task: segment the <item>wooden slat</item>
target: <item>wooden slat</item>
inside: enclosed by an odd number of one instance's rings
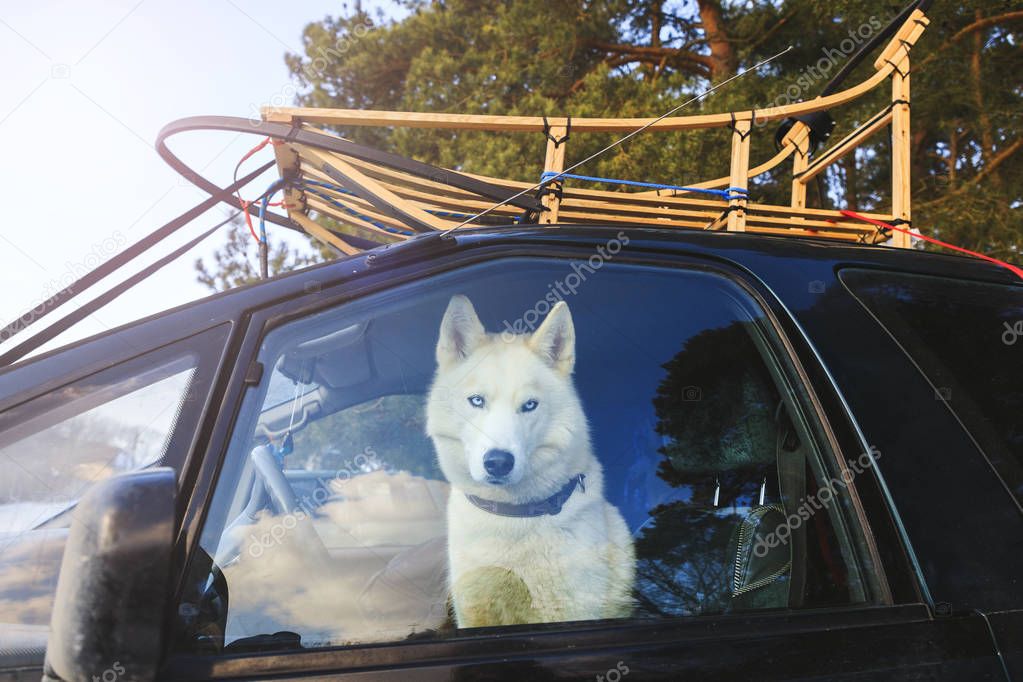
[[[894,105],[892,112],[891,160],[892,166],[892,213],[894,217],[908,223],[911,219],[911,172],[910,107],[909,102],[910,96],[909,60],[907,56],[898,64],[904,76],[896,72],[892,78],[892,102],[901,102]],[[909,235],[895,230],[893,236],[893,246],[907,248],[911,246],[911,239]]]
[[[564,204],[598,211],[653,214],[664,213],[689,217],[720,214],[727,206],[722,200],[693,199],[686,197],[657,197],[645,193],[631,193],[600,190],[579,190],[566,187]],[[426,180],[423,188],[417,189],[387,183],[391,190],[402,196],[425,204],[432,199],[435,204],[447,210],[463,208],[468,212],[475,212],[491,206],[490,201],[479,199],[464,199],[457,197],[439,197],[431,192]],[[788,220],[794,216],[812,219],[842,219],[841,214],[833,210],[806,208],[794,210],[789,207],[764,204],[755,204],[754,208],[758,214],[770,214],[780,220]],[[883,220],[891,220],[891,215],[870,212],[863,215]],[[507,209],[509,215],[518,215],[518,209]],[[304,172],[316,170],[303,166]],[[477,176],[486,180],[497,180],[481,176]]]
[[[578,205],[566,202],[562,204],[562,218],[586,218],[596,222],[659,224],[669,227],[675,225],[705,227],[715,221],[724,212],[666,210],[659,212],[651,210],[617,210],[612,207],[601,206],[597,207]],[[851,231],[865,234],[875,232],[874,228],[863,223],[850,220],[836,211],[832,212],[832,219],[802,219],[797,222],[793,217],[762,215],[754,212],[759,205],[755,205],[744,212],[746,222],[786,229],[792,226],[797,226],[802,229],[814,229],[820,231],[834,230],[838,232]]]
[[[857,241],[863,237],[873,234],[872,228],[865,228],[860,224],[847,223],[841,224],[820,223],[817,227],[774,225],[761,224],[752,217],[748,217],[745,231],[750,233],[788,235],[796,235],[829,238],[840,238],[844,240]],[[609,219],[586,212],[575,211],[563,206],[560,224],[598,224],[643,225],[668,229],[714,229],[713,224],[694,220],[677,220],[667,221],[654,218],[629,218],[621,217]]]
[[[381,201],[396,210],[404,213],[417,221],[434,229],[443,230],[449,227],[445,223],[419,208],[408,204],[380,183],[367,176],[346,161],[342,160],[338,155],[328,157],[317,150],[301,147],[300,154],[303,158],[308,160],[329,175],[328,167],[333,167],[340,171],[366,189]]]
[[[321,197],[312,193],[307,194],[308,206],[315,208],[318,212],[339,220],[347,221],[351,220],[353,225],[358,225],[370,234],[361,234],[356,236],[363,236],[368,239],[382,239],[389,242],[393,237],[410,236],[408,228],[393,218],[379,213],[372,205],[352,197],[339,197],[319,188],[318,189],[338,203],[351,209],[347,211],[326,201]],[[375,221],[393,229],[403,231],[405,235],[398,235],[375,225],[371,221]]]
[[[730,167],[730,186],[737,188],[748,188],[748,177],[751,135],[751,121],[737,120],[733,125]],[[745,207],[748,200],[742,196],[729,201],[729,212],[727,220],[727,231],[745,231]]]
[[[393,189],[397,187],[404,187],[415,188],[429,192],[435,196],[458,200],[479,199],[479,195],[441,183],[373,164],[349,157],[344,157],[348,162],[366,174]],[[309,175],[326,182],[334,182],[331,178],[314,167],[304,163],[302,167],[303,174]],[[508,211],[521,212],[518,207],[509,207]]]
[[[874,64],[874,69],[882,69],[889,61],[894,62],[900,61],[902,57],[907,56],[910,49],[918,40],[930,22],[922,11],[918,9],[913,11],[879,55]]]
[[[702,210],[668,208],[663,206],[636,204],[625,206],[615,202],[577,199],[563,203],[562,222],[587,220],[594,222],[622,224],[635,223],[661,225],[667,227],[704,227],[725,209],[726,204],[719,202]],[[857,234],[872,233],[873,229],[847,220],[837,211],[812,210],[814,214],[821,217],[808,220],[801,227],[834,232],[852,231]],[[438,205],[445,209],[460,209],[473,212],[487,208],[487,202],[480,200],[464,203],[431,201],[432,197],[429,193],[403,188],[394,188],[396,192],[412,202],[422,206]],[[752,216],[747,210],[747,221],[763,226],[772,226],[783,231],[794,223],[792,216],[772,215],[760,215],[759,210],[764,206],[755,204]],[[328,190],[324,192],[349,205],[359,212],[396,226],[401,225],[376,212],[372,206],[354,197],[334,194]],[[316,208],[321,209],[320,202],[311,194],[309,200]]]
[[[723,202],[717,200],[692,198],[684,195],[669,196],[665,195],[657,196],[646,191],[640,192],[620,192],[604,190],[594,190],[578,188],[566,185],[564,190],[565,200],[577,198],[589,198],[623,204],[674,205],[709,207],[724,206]],[[809,208],[795,209],[785,206],[758,204],[758,211],[776,213],[780,215],[819,216],[829,216],[841,215],[829,210]],[[530,183],[494,178],[488,176],[468,174],[472,177],[490,182],[509,189],[519,190],[530,186]],[[861,215],[887,221],[891,216],[887,214],[860,211]]]
[[[860,144],[887,126],[892,121],[892,111],[888,111],[876,119],[859,127],[827,150],[811,164],[803,169],[802,175],[796,178],[795,182],[803,186],[805,195],[805,186],[814,178],[829,167],[855,149]]]
[[[356,196],[341,194],[322,188],[316,188],[317,192],[321,192],[342,205],[363,216],[365,221],[372,220],[383,224],[390,228],[406,232],[410,232],[409,228],[399,219],[382,211],[371,203]],[[320,211],[332,215],[336,215],[341,219],[346,219],[350,216],[355,217],[349,212],[332,205],[316,195],[315,193],[309,192],[306,197],[309,204],[317,206]],[[378,230],[387,235],[392,233],[368,223],[367,229]]]
[[[265,107],[261,110],[264,120],[282,122],[299,121],[323,125],[364,127],[369,126],[517,132],[543,132],[543,118],[538,116],[502,116],[490,115],[313,108],[283,108]],[[755,113],[751,111],[664,118],[572,118],[572,129],[578,132],[630,132],[647,125],[649,130],[687,130],[728,126],[733,119],[750,121]],[[758,122],[772,121],[834,108],[854,100],[883,82],[890,74],[892,67],[886,64],[861,83],[840,92],[802,102],[756,110],[755,115]]]
[[[786,135],[786,139],[793,147],[793,178],[791,186],[791,208],[802,209],[806,207],[806,190],[805,183],[799,182],[799,175],[805,171],[809,163],[810,149],[810,128],[804,123],[798,120]]]
[[[345,229],[339,231],[378,243],[392,243],[402,241],[408,238],[408,235],[390,233],[358,217],[336,209],[319,198],[314,196],[310,196],[309,207],[321,215],[327,216],[337,223],[344,225]]]
[[[544,172],[560,173],[564,170],[567,141],[562,139],[568,132],[567,125],[551,126],[549,133],[550,137],[547,141],[544,165]],[[552,185],[548,186],[549,191],[542,196],[541,201],[546,210],[540,217],[540,223],[545,224],[553,224],[557,222],[560,201],[556,191],[563,182],[559,181]]]
[[[295,211],[290,217],[295,222],[303,229],[317,240],[336,248],[346,255],[353,255],[359,253],[359,249],[349,244],[339,237],[317,223],[304,214]]]
[[[764,163],[750,169],[747,178],[752,179],[767,172],[781,164],[787,158],[794,153],[794,146],[790,144],[785,144],[777,153]],[[719,189],[729,185],[730,176],[723,176],[712,180],[684,184],[688,187],[703,189]],[[681,196],[687,194],[686,192],[676,192],[668,190],[646,190],[629,194],[644,196]],[[670,195],[664,192],[671,192]]]
[[[298,172],[299,160],[296,151],[288,144],[274,144],[273,146],[279,177],[283,178],[290,177]],[[292,210],[301,212],[303,204],[301,193],[296,190],[289,188],[284,192],[284,208],[290,219]]]
[[[720,200],[691,198],[684,196],[657,196],[644,192],[619,192],[604,190],[589,190],[566,187],[564,200],[573,204],[594,207],[601,206],[607,210],[629,210],[633,207],[645,207],[644,210],[657,211],[664,209],[687,209],[721,211],[727,204]],[[367,175],[372,175],[379,170],[382,183],[397,194],[425,202],[430,201],[449,210],[468,209],[481,210],[493,204],[468,193],[457,190],[449,196],[439,196],[435,189],[436,183],[407,176],[408,184],[399,184],[389,179],[402,174],[385,169],[374,169],[366,165],[362,168]],[[835,210],[805,208],[794,210],[790,207],[761,204],[756,204],[757,211],[785,216],[796,215],[804,217],[842,217]],[[328,176],[307,165],[302,165],[303,173],[327,182],[332,182]],[[878,219],[889,219],[890,215],[870,212],[863,214]],[[519,215],[519,209],[501,207],[498,211],[506,210],[509,215]],[[501,180],[484,176],[475,176],[488,181],[501,182]],[[526,187],[528,183],[516,183]]]

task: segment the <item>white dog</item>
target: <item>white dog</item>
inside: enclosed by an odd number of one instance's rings
[[[571,379],[575,358],[575,333],[568,306],[562,301],[555,305],[534,334],[509,337],[486,333],[469,299],[455,295],[442,320],[436,354],[438,367],[427,403],[427,431],[436,448],[441,468],[453,488],[448,503],[448,535],[449,587],[458,627],[470,627],[624,617],[630,615],[635,553],[626,524],[618,510],[603,498],[603,468],[592,452],[587,421]]]

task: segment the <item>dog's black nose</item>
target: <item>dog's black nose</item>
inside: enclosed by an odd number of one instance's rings
[[[508,451],[493,449],[485,453],[483,459],[483,465],[488,474],[492,476],[502,477],[508,475],[513,468],[515,460],[514,455]]]

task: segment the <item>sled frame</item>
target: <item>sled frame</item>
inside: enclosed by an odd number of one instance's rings
[[[263,108],[262,120],[339,139],[332,131],[358,127],[419,128],[439,130],[542,134],[547,138],[544,157],[536,171],[555,174],[563,171],[575,136],[591,133],[628,133],[649,124],[647,133],[722,128],[730,131],[728,175],[685,186],[694,189],[733,189],[732,195],[710,198],[697,192],[659,189],[639,191],[588,189],[575,180],[555,179],[537,192],[540,210],[533,212],[508,204],[492,210],[485,221],[462,222],[492,206],[495,200],[421,172],[410,172],[368,160],[283,139],[275,139],[276,168],[285,184],[284,206],[291,221],[313,237],[349,254],[361,250],[348,237],[360,244],[397,242],[421,232],[502,223],[634,225],[818,238],[907,248],[912,237],[854,220],[835,210],[806,207],[807,184],[883,129],[891,130],[891,202],[889,213],[861,213],[867,217],[897,225],[911,225],[910,158],[910,52],[929,23],[923,11],[916,8],[900,26],[874,62],[872,75],[850,88],[803,102],[752,110],[667,118],[594,118],[488,115],[310,108]],[[809,124],[795,118],[845,105],[883,85],[890,80],[890,104],[840,140],[815,154]],[[786,205],[756,202],[734,189],[749,190],[750,181],[787,163],[791,169],[790,202]],[[751,168],[750,149],[753,135],[761,134],[765,123],[788,120],[792,123],[772,157]],[[460,173],[506,191],[509,196],[530,187],[533,183]]]

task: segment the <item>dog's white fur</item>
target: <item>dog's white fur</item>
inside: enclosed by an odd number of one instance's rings
[[[603,497],[603,470],[592,450],[587,422],[571,377],[575,360],[575,333],[568,305],[559,301],[535,333],[511,337],[486,333],[469,299],[455,295],[443,318],[436,350],[437,372],[427,402],[427,431],[436,448],[441,469],[453,487],[448,504],[449,586],[458,627],[475,627],[533,622],[556,622],[629,616],[634,575],[634,551],[630,535],[620,512]],[[585,474],[585,490],[576,489],[559,514],[534,517],[504,517],[479,509],[466,498],[466,493],[497,502],[524,504],[546,500],[579,473]],[[497,483],[484,470],[484,454],[494,448],[514,454],[514,467],[504,479]],[[523,412],[522,407],[529,399],[539,402],[535,409]],[[485,399],[482,408],[469,403],[472,395]]]

